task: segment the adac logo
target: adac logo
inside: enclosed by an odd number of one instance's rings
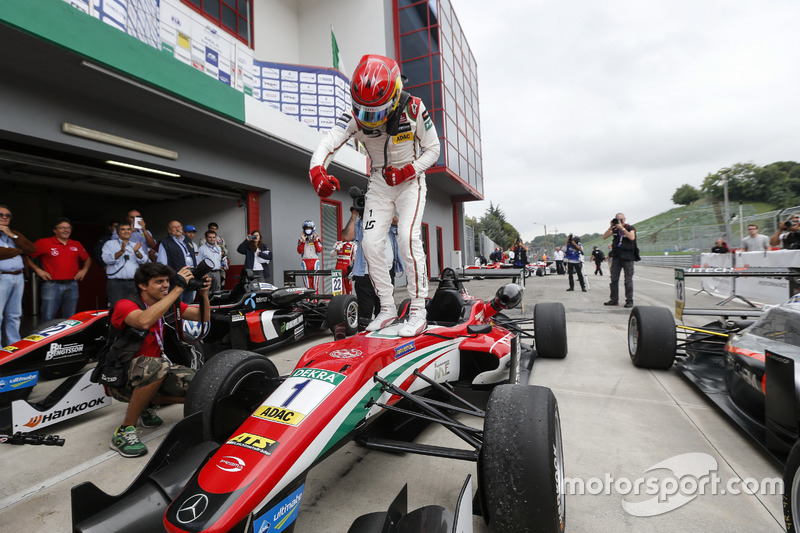
[[[253,415],[255,417],[280,423],[296,426],[305,418],[304,414],[298,412],[283,408],[266,405],[262,405]]]
[[[207,508],[209,503],[208,498],[205,494],[197,494],[186,499],[176,513],[176,517],[179,523],[185,524],[197,520],[204,512]]]
[[[413,132],[409,132],[405,133],[402,133],[394,136],[393,139],[393,143],[396,144],[407,141],[412,141],[414,137]]]

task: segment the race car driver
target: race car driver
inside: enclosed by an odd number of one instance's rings
[[[297,251],[301,256],[301,267],[303,270],[310,271],[318,270],[320,265],[319,255],[323,250],[323,246],[319,236],[315,230],[315,223],[311,220],[305,220],[302,226],[302,234],[298,240]],[[316,276],[308,276],[303,278],[307,288],[316,289]]]
[[[422,101],[402,91],[403,85],[398,64],[390,58],[378,55],[364,55],[356,68],[351,83],[352,113],[346,112],[341,115],[312,155],[309,175],[315,190],[320,197],[327,197],[340,188],[338,180],[325,171],[336,151],[352,137],[364,144],[371,160],[370,177],[364,212],[364,231],[363,250],[382,309],[366,329],[376,331],[394,322],[397,316],[389,270],[384,251],[388,232],[394,213],[398,214],[398,238],[402,260],[406,266],[407,288],[411,301],[410,312],[405,323],[398,331],[399,336],[417,336],[427,325],[424,302],[428,292],[426,263],[421,236],[422,215],[426,199],[426,182],[424,172],[438,161],[440,145],[436,129]]]

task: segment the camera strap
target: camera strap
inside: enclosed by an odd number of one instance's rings
[[[127,254],[126,254],[122,257],[124,257],[123,263],[115,272],[108,274],[107,272],[107,276],[113,276],[120,272],[125,266],[126,263],[128,259]]]

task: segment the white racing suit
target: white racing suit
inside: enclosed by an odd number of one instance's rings
[[[440,152],[440,144],[435,127],[421,100],[403,93],[396,113],[376,130],[363,130],[349,112],[343,113],[312,155],[310,168],[320,165],[327,167],[336,151],[352,137],[364,144],[369,155],[371,167],[368,191],[365,198],[363,250],[373,284],[382,306],[394,306],[393,289],[385,253],[387,235],[395,211],[398,216],[398,243],[408,282],[407,288],[412,306],[424,308],[424,301],[428,293],[428,278],[421,234],[422,217],[426,200],[426,183],[424,171],[436,163]],[[382,173],[387,166],[402,168],[410,162],[416,170],[416,177],[394,186],[387,185]]]

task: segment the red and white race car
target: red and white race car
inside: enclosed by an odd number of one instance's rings
[[[565,521],[564,478],[559,414],[556,400],[549,388],[526,385],[535,356],[566,357],[565,308],[559,303],[542,303],[535,305],[532,333],[525,334],[518,324],[500,311],[520,303],[523,289],[513,284],[504,285],[490,302],[472,298],[448,268],[427,308],[429,327],[415,338],[398,337],[399,322],[374,333],[362,333],[308,349],[288,376],[280,376],[269,359],[251,352],[232,350],[218,354],[201,368],[191,386],[185,408],[187,418],[176,425],[134,483],[119,496],[109,496],[89,482],[72,488],[73,527],[75,531],[254,532],[292,532],[309,470],[352,439],[369,449],[411,453],[477,462],[477,509],[494,532],[563,531]],[[389,510],[356,517],[350,532],[443,532],[471,531],[471,486],[468,478],[455,514],[441,506],[429,506],[407,513],[402,492]],[[439,423],[468,444],[466,450],[419,444],[412,441],[428,423]],[[487,405],[466,402],[458,391],[484,391]],[[483,419],[483,426],[473,427],[460,421],[465,415]],[[521,338],[534,338],[536,347],[522,344]]]

